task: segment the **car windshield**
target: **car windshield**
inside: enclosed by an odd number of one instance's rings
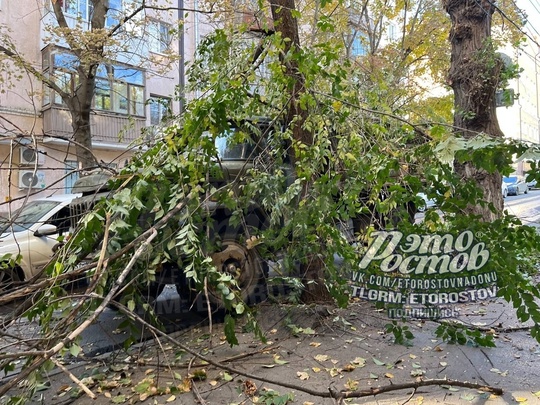
[[[12,220],[11,222],[9,217],[0,217],[0,234],[2,234],[10,231],[19,232],[27,230],[41,219],[46,214],[60,203],[56,201],[43,201],[39,200],[37,201],[33,201],[21,208],[17,210],[11,215]]]
[[[245,142],[238,143],[233,141],[232,134],[224,134],[219,136],[215,138],[215,143],[218,154],[219,159],[224,160],[244,160],[253,159],[254,156],[253,153],[255,149],[255,145],[251,143]]]
[[[503,179],[504,183],[511,184],[517,183],[518,182],[518,178],[515,176],[511,176],[513,177],[504,177]]]

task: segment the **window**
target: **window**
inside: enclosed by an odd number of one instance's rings
[[[109,9],[107,13],[107,17],[105,23],[105,27],[113,27],[117,25],[120,21],[121,14],[123,9],[122,6],[122,0],[109,0],[109,6],[108,4]]]
[[[83,19],[83,20],[87,20],[89,15],[91,15],[91,9],[92,5],[90,1],[86,0],[64,0],[63,6],[63,10],[66,15],[74,17],[79,17]]]
[[[64,182],[65,186],[64,189],[66,194],[70,194],[72,192],[72,188],[75,182],[79,177],[79,172],[77,171],[78,167],[78,162],[74,160],[65,160],[65,175]]]
[[[148,102],[150,109],[150,125],[157,125],[161,123],[166,117],[171,115],[171,99],[169,98],[157,96],[151,96]]]
[[[150,21],[148,25],[148,33],[149,51],[156,53],[165,53],[169,49],[171,40],[170,36],[171,26],[168,24],[158,21]]]
[[[144,91],[144,71],[130,66],[107,64],[101,64],[97,70],[94,94],[94,108],[103,111],[108,111],[128,115],[145,116]],[[43,52],[43,76],[54,78],[56,84],[65,92],[72,94],[77,83],[77,76],[75,70],[79,62],[73,55],[58,49],[52,51],[47,46]],[[58,93],[44,86],[43,106],[53,103],[62,105],[63,101]]]
[[[351,55],[356,57],[361,56],[366,56],[368,53],[368,39],[366,34],[358,31],[353,32],[354,37],[352,45]]]

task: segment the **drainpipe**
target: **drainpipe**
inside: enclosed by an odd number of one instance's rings
[[[538,77],[539,79],[538,66],[538,62],[537,60],[540,55],[540,49],[535,56],[534,60],[535,72],[535,81],[536,99],[537,121],[538,143],[539,145],[540,143],[540,101],[539,86],[539,82]]]
[[[179,112],[181,116],[184,112],[185,96],[185,53],[184,34],[185,30],[184,23],[184,0],[178,0],[178,18],[179,22],[182,21],[182,30],[179,36],[178,43],[178,51],[180,56],[178,73],[179,75],[178,81],[179,91]]]
[[[520,76],[518,76],[516,81],[517,83],[518,102],[519,110],[518,108],[519,128],[519,136],[520,144],[522,141],[522,105],[521,100],[522,100],[520,92]],[[523,163],[519,162],[517,166],[516,170],[519,175],[523,175]],[[518,55],[518,64],[519,62],[519,53]]]

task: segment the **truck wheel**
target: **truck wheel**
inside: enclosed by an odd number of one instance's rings
[[[243,233],[233,232],[225,232],[221,237],[221,250],[212,254],[211,256],[213,263],[218,271],[232,275],[237,285],[230,288],[236,291],[246,304],[254,304],[262,301],[267,298],[267,292],[266,279],[268,272],[268,265],[260,256],[254,248],[249,249],[243,241],[244,237]],[[210,288],[209,293],[209,298],[212,303],[220,306],[224,305],[221,293],[214,288]]]
[[[244,240],[245,238],[244,233],[239,230],[234,231],[228,230],[219,236],[220,241],[218,250],[210,255],[214,265],[218,271],[232,275],[237,285],[231,286],[231,290],[238,294],[246,305],[252,305],[267,299],[268,295],[266,280],[268,273],[268,264],[260,256],[254,248],[249,249]],[[195,296],[194,291],[188,280],[182,277],[182,280],[176,284],[177,291],[180,296],[189,300]],[[218,307],[223,307],[223,300],[221,292],[215,288],[209,288],[208,293],[208,298],[211,304]]]

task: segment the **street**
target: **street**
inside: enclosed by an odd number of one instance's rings
[[[509,196],[505,198],[505,210],[507,210],[509,214],[519,217],[525,225],[540,226],[540,189],[533,189],[527,194],[522,194],[518,196]]]

